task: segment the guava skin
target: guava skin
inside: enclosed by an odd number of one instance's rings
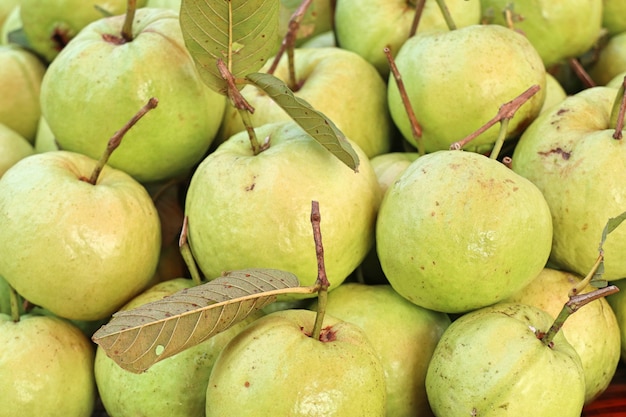
[[[537,187],[499,162],[479,154],[463,151],[440,151],[419,157],[401,175],[385,194],[379,211],[376,229],[376,249],[385,275],[394,289],[410,301],[425,308],[450,313],[461,313],[496,303],[516,292],[532,281],[543,268],[549,256],[552,239],[551,215],[547,204]]]
[[[384,370],[387,393],[386,417],[419,417],[433,416],[428,403],[424,382],[427,369],[433,352],[443,333],[450,324],[450,319],[447,314],[427,310],[413,304],[398,294],[388,285],[368,285],[351,282],[346,282],[328,294],[326,313],[334,317],[357,325],[365,332],[380,358]],[[316,310],[316,303],[310,309]]]
[[[606,299],[602,298],[590,303],[578,312],[567,319],[561,330],[567,339],[579,355],[585,376],[586,387],[585,396],[585,403],[589,404],[603,392],[610,384],[618,364],[620,356],[620,329],[614,313]],[[568,272],[545,268],[532,282],[521,290],[504,301],[531,305],[546,311],[555,319],[565,304],[569,299],[568,294],[571,289],[581,281],[582,277]],[[588,287],[581,293],[588,293],[596,288]]]
[[[94,368],[97,385],[101,400],[110,417],[133,417],[137,416],[164,417],[184,417],[205,415],[206,389],[213,364],[221,350],[227,342],[246,326],[264,314],[258,311],[224,331],[197,345],[153,365],[146,372],[135,374],[122,368],[109,358],[101,347],[97,349]],[[193,287],[192,279],[177,278],[159,283],[135,297],[120,310],[127,310],[138,307],[146,303],[161,299],[185,288]]]
[[[269,314],[255,321],[231,340],[223,349],[213,367],[207,388],[206,417],[236,416],[265,417],[283,416],[300,417],[385,417],[385,384],[383,368],[374,349],[361,329],[351,323],[343,322],[326,314],[322,328],[321,341],[310,338],[316,313],[308,310],[284,310]]]
[[[553,220],[554,233],[550,261],[555,268],[585,276],[598,257],[598,244],[608,220],[619,215],[626,210],[626,190],[623,179],[626,175],[626,147],[623,140],[612,139],[615,130],[609,128],[610,115],[618,90],[606,87],[594,87],[570,96],[559,105],[539,117],[524,133],[517,144],[512,157],[512,170],[533,182],[542,192],[550,208]],[[619,279],[626,276],[626,229],[618,228],[607,237],[603,247],[606,260],[604,274],[606,280]]]
[[[42,112],[61,149],[82,153],[96,159],[102,154],[110,137],[123,126],[154,96],[160,103],[131,128],[109,160],[111,166],[125,171],[142,183],[164,180],[187,173],[199,162],[212,143],[221,122],[226,102],[223,96],[209,89],[200,78],[193,60],[185,47],[177,12],[168,9],[142,8],[136,11],[133,28],[134,40],[124,43],[120,36],[124,20],[123,15],[98,20],[84,28],[60,54],[49,67],[42,82],[41,93]],[[68,115],[72,115],[72,123],[67,123]]]
[[[610,283],[617,286],[620,290],[619,292],[611,295],[606,298],[614,313],[620,328],[621,348],[621,359],[623,363],[626,363],[626,279],[619,279]]]
[[[0,235],[0,273],[24,298],[64,318],[80,320],[98,320],[107,317],[145,287],[154,273],[158,260],[161,242],[159,217],[151,199],[144,187],[123,172],[105,165],[95,186],[80,178],[88,178],[97,162],[86,156],[65,151],[57,151],[32,155],[21,160],[10,168],[0,179],[0,217],[4,219]]]
[[[376,215],[380,201],[380,191],[376,176],[367,158],[357,145],[352,145],[361,159],[357,174],[318,143],[292,121],[263,125],[255,130],[258,138],[269,138],[269,147],[255,156],[252,152],[247,132],[241,132],[223,143],[203,160],[192,176],[186,197],[185,212],[188,217],[189,243],[199,268],[208,280],[219,277],[223,272],[254,267],[281,269],[296,274],[302,286],[313,285],[317,278],[317,266],[314,241],[310,217],[312,200],[319,201],[326,270],[332,290],[343,282],[361,262],[373,244]],[[280,299],[296,296],[286,295]]]
[[[430,404],[437,417],[552,416],[577,417],[581,415],[585,394],[585,381],[580,358],[561,332],[557,333],[550,348],[537,338],[535,331],[547,332],[553,320],[546,312],[534,307],[511,303],[488,307],[468,313],[454,321],[444,333],[433,354],[426,377],[426,388]]]
[[[13,322],[10,315],[0,314],[0,393],[0,417],[29,416],[64,417],[90,417],[94,408],[96,393],[95,381],[93,372],[94,354],[93,348],[87,337],[76,327],[64,320],[48,316],[22,315],[19,322]]]
[[[504,11],[508,7],[512,9],[514,28],[525,35],[537,50],[547,68],[569,58],[578,57],[590,49],[601,35],[603,5],[601,0],[574,0],[564,1],[542,0],[481,0],[483,18],[492,23],[508,27]]]
[[[429,32],[410,38],[402,45],[395,58],[397,68],[401,74],[406,91],[417,120],[422,129],[421,140],[426,152],[449,149],[451,144],[476,131],[496,115],[500,106],[512,100],[535,84],[541,89],[521,106],[509,123],[507,130],[507,139],[517,136],[538,116],[545,99],[546,78],[544,66],[537,52],[523,35],[497,25],[473,25],[449,32]],[[394,77],[390,76],[388,86],[388,99],[391,116],[402,135],[412,146],[417,147],[408,117]],[[499,133],[499,127],[497,123],[466,145],[463,149],[480,153],[491,151]],[[507,74],[502,77],[494,74]]]
[[[626,71],[626,32],[611,37],[608,41],[598,53],[597,59],[589,69],[588,73],[597,85],[606,85],[619,75]]]
[[[31,155],[35,152],[33,146],[22,136],[2,123],[0,123],[0,177],[12,166],[20,160],[27,156]]]
[[[407,39],[415,16],[415,1],[399,0],[351,0],[337,3],[334,18],[338,44],[341,48],[353,51],[359,54],[375,66],[381,75],[386,78],[390,72],[389,63],[383,51],[384,47],[389,46],[394,55]],[[480,23],[480,0],[447,0],[446,4],[455,23],[459,28]],[[445,20],[435,0],[426,0],[418,27],[418,33],[436,30],[448,30]]]

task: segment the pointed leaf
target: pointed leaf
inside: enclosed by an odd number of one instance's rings
[[[278,294],[291,293],[312,293],[311,287],[300,287],[296,276],[287,272],[269,269],[248,269],[229,273],[205,284],[182,290],[170,296],[154,302],[148,303],[134,309],[115,313],[110,322],[98,330],[91,338],[122,368],[137,373],[143,372],[155,363],[202,342],[242,320],[253,312],[275,301]]]
[[[275,102],[289,114],[291,118],[324,147],[354,171],[358,171],[359,158],[351,145],[342,133],[331,120],[300,97],[296,97],[287,85],[280,79],[270,74],[264,73],[253,73],[246,76],[247,80],[270,96]]]
[[[242,78],[249,73],[258,71],[275,52],[280,45],[279,22],[279,0],[182,0],[180,14],[180,23],[186,46],[195,61],[203,81],[212,89],[223,94],[227,93],[227,85],[217,68],[217,60],[222,59],[235,78]]]
[[[609,234],[617,228],[626,218],[626,211],[615,217],[609,219],[602,232],[601,243],[600,241],[599,250],[600,254],[603,254],[603,246]],[[607,286],[609,282],[603,279],[604,270],[604,261],[602,260],[590,282],[594,287],[598,288],[602,288]]]

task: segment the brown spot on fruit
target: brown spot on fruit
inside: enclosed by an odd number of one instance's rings
[[[247,380],[244,384],[244,385],[247,389],[250,385],[250,382],[248,381]]]
[[[71,38],[67,29],[56,27],[51,35],[51,39],[54,45],[54,49],[57,51],[61,51],[67,44]]]
[[[555,148],[557,149],[552,149],[548,151],[540,152],[538,152],[539,155],[544,156],[548,156],[552,154],[560,154],[561,156],[564,160],[568,160],[571,156],[571,152],[568,152],[564,150],[560,147]]]
[[[126,41],[123,37],[110,34],[103,34],[102,37],[105,42],[108,42],[116,45],[120,45],[125,43]]]
[[[331,342],[336,340],[336,331],[331,328],[333,327],[327,326],[321,330],[319,340],[323,342]]]

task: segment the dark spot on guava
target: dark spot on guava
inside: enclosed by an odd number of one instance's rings
[[[564,160],[568,160],[571,156],[571,152],[568,152],[564,150],[560,147],[555,148],[557,149],[552,149],[548,151],[538,152],[539,155],[544,156],[548,156],[551,154],[559,154]]]
[[[323,342],[331,342],[336,340],[336,332],[331,326],[327,326],[321,330],[319,340]]]
[[[250,382],[248,381],[247,380],[244,384],[244,385],[247,389],[250,385]]]
[[[556,114],[559,115],[561,115],[569,111],[569,109],[562,108],[558,110]]]
[[[51,39],[54,45],[54,49],[57,51],[61,51],[67,44],[71,38],[67,29],[63,29],[58,27],[56,27],[51,35]]]
[[[121,45],[125,43],[126,43],[126,41],[123,37],[110,34],[103,34],[102,37],[105,42],[107,42],[111,43],[115,45]]]

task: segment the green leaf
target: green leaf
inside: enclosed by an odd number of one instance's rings
[[[33,51],[22,27],[19,28],[12,31],[8,32],[7,37],[9,43],[18,45],[28,50]]]
[[[154,364],[164,359],[202,342],[242,320],[252,313],[275,301],[278,294],[293,293],[313,293],[312,287],[300,287],[296,276],[287,272],[270,269],[249,269],[231,272],[204,284],[182,290],[170,296],[154,302],[148,303],[134,309],[116,312],[109,323],[99,329],[92,338],[117,364],[128,371],[139,373],[144,371]]]
[[[283,109],[289,114],[291,118],[324,147],[354,171],[358,171],[359,158],[351,145],[342,133],[331,120],[303,99],[295,96],[288,86],[280,79],[270,74],[264,73],[247,74],[246,79],[269,96]]]
[[[603,246],[609,234],[615,230],[626,218],[626,211],[615,217],[609,219],[602,232],[601,243],[600,241],[599,250],[600,254],[603,254],[604,251]],[[608,282],[603,278],[604,270],[604,261],[602,260],[599,265],[591,280],[590,279],[590,284],[597,288],[602,288],[607,286]]]
[[[186,46],[197,66],[204,82],[212,89],[223,94],[227,94],[227,84],[216,67],[218,59],[222,59],[235,78],[242,78],[249,73],[258,71],[275,52],[280,45],[279,22],[279,0],[182,0],[180,14],[180,23]]]

